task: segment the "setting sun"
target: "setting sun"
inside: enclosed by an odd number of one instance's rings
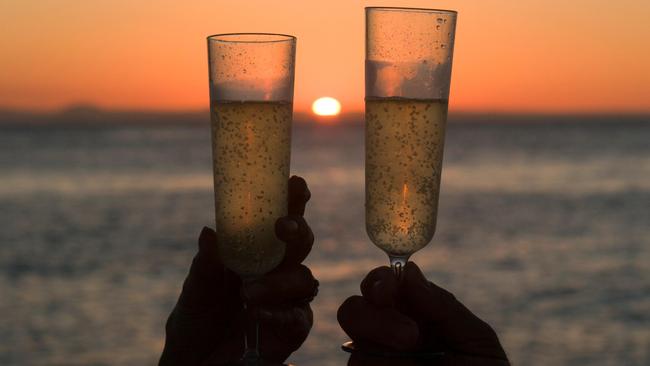
[[[331,116],[338,115],[341,110],[341,106],[340,102],[336,99],[331,97],[321,97],[313,102],[312,107],[313,112],[317,115],[322,116]]]

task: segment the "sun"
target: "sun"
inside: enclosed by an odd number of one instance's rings
[[[334,98],[330,97],[321,97],[314,101],[312,105],[312,109],[315,114],[321,116],[334,116],[339,114],[341,110],[341,105],[339,101]]]

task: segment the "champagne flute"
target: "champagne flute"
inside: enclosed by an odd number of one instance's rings
[[[366,33],[365,88],[366,152],[365,156],[366,218],[366,230],[372,242],[388,254],[391,266],[399,276],[411,255],[428,244],[433,237],[436,225],[453,51],[457,12],[445,10],[383,7],[368,7],[366,11]]]
[[[219,257],[226,267],[239,275],[245,283],[270,271],[281,263],[285,253],[285,244],[275,236],[275,219],[287,215],[287,202],[291,139],[292,111],[296,38],[290,35],[253,33],[212,35],[208,37],[209,71],[216,225]],[[240,364],[260,365],[258,338],[259,330],[254,309],[247,308],[245,351]]]

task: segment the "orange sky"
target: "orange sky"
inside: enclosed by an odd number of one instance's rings
[[[0,107],[39,110],[59,109],[72,104],[93,104],[104,108],[182,110],[208,108],[206,35],[227,32],[271,32],[295,34],[298,38],[295,98],[297,111],[306,111],[315,98],[326,95],[342,100],[343,111],[359,111],[363,109],[364,6],[381,5],[447,8],[459,11],[450,103],[452,109],[468,111],[541,112],[650,112],[650,0],[574,0],[568,1],[544,0],[368,1],[338,0],[321,1],[203,0],[181,1],[155,0],[7,0],[0,3],[0,51]]]

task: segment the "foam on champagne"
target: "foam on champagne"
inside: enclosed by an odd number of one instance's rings
[[[399,256],[412,254],[429,243],[435,233],[448,102],[444,100],[422,100],[398,98],[367,98],[366,106],[366,230],[373,243],[390,254]]]
[[[218,250],[221,261],[230,269],[244,277],[260,275],[270,271],[283,260],[286,245],[276,237],[274,227],[276,219],[287,214],[287,195],[290,159],[292,104],[287,102],[213,102],[211,106],[216,218],[216,229],[218,241]]]

